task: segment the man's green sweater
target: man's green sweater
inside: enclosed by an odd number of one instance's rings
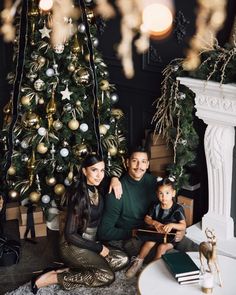
[[[123,192],[121,199],[116,199],[113,193],[110,194],[105,197],[105,206],[103,215],[98,231],[98,239],[106,241],[111,240],[123,240],[131,238],[132,229],[138,228],[144,224],[144,218],[149,208],[154,201],[156,201],[156,195],[155,191],[156,187],[156,178],[150,174],[145,173],[141,180],[137,181],[130,177],[128,173],[122,177],[121,181]]]

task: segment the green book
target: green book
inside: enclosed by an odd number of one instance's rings
[[[188,254],[184,252],[177,252],[173,253],[167,253],[163,255],[162,254],[162,258],[173,275],[176,278],[200,273],[200,269],[199,268]]]

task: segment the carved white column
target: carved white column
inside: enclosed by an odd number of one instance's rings
[[[236,126],[236,86],[217,83],[218,82],[205,81],[189,78],[178,78],[180,82],[190,88],[196,94],[195,101],[195,106],[197,110],[196,115],[208,125],[206,129],[204,140],[204,145],[207,165],[209,192],[209,209],[206,215],[202,219],[202,231],[207,227],[215,229],[218,239],[226,240],[234,238],[234,223],[232,217],[230,216],[231,204],[232,177],[233,159],[233,149],[235,141],[235,133],[234,126]]]

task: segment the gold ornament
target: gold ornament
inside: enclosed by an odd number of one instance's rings
[[[46,62],[46,58],[42,56],[39,56],[37,59],[38,62],[40,67],[43,67],[44,66]]]
[[[85,68],[80,68],[76,70],[75,69],[73,76],[74,79],[77,84],[85,86],[89,86],[91,82],[92,76],[90,70],[91,69]]]
[[[68,127],[72,130],[77,130],[79,127],[79,122],[75,119],[73,119],[68,122]]]
[[[10,166],[7,172],[9,176],[10,175],[15,175],[16,171],[16,167],[12,166]]]
[[[81,51],[81,46],[80,46],[77,33],[74,35],[73,43],[72,46],[71,51],[76,54],[77,53]]]
[[[111,111],[111,114],[115,119],[120,120],[124,115],[123,111],[120,109],[113,108]]]
[[[102,125],[99,126],[99,131],[100,135],[105,135],[106,134],[108,130],[106,126],[102,124]]]
[[[37,147],[37,152],[41,154],[45,154],[48,150],[48,148],[45,144],[45,143],[42,142],[38,144]]]
[[[77,144],[76,146],[75,144],[73,151],[76,157],[80,158],[86,156],[88,153],[88,148],[86,144]]]
[[[31,101],[29,96],[22,96],[21,99],[21,104],[25,106],[30,105],[30,103]]]
[[[101,80],[99,84],[100,84],[100,86],[101,90],[105,91],[109,90],[110,86],[109,82],[106,80]]]
[[[12,119],[12,99],[4,106],[3,111],[5,115],[4,116],[4,125],[7,125],[11,123]]]
[[[33,149],[32,154],[31,158],[28,161],[27,166],[29,173],[29,185],[31,186],[33,184],[34,176],[34,171],[36,166],[35,163],[35,153]]]
[[[108,152],[109,152],[111,156],[115,156],[116,155],[118,151],[116,147],[114,146],[110,146],[112,147],[108,148]]]
[[[14,200],[18,198],[19,197],[19,193],[15,190],[11,190],[8,192],[8,197],[9,195],[10,199]]]
[[[39,15],[39,9],[37,4],[35,0],[32,0],[31,2],[31,6],[28,12],[28,16],[33,17],[35,17]]]
[[[93,11],[90,9],[86,9],[86,13],[88,22],[91,24],[93,24],[95,21],[95,19]]]
[[[75,70],[75,65],[73,63],[69,63],[69,66],[68,64],[67,68],[69,72],[74,72]]]
[[[52,91],[52,96],[46,107],[47,116],[48,120],[48,129],[50,129],[53,123],[53,115],[56,113],[57,107],[55,99],[55,90]]]
[[[37,114],[32,112],[32,110],[29,111],[24,114],[23,115],[21,120],[22,122],[23,127],[28,128],[38,129],[39,127],[40,118]]]
[[[55,194],[59,195],[63,195],[65,192],[65,186],[62,184],[57,184],[56,186],[55,184],[54,190]]]
[[[37,191],[34,191],[30,193],[29,196],[29,200],[34,203],[38,203],[39,202],[41,197],[41,193]]]
[[[63,123],[59,120],[57,120],[53,122],[53,127],[56,131],[60,130],[63,126]]]
[[[121,155],[125,155],[125,150],[120,149],[119,151],[118,149],[118,154]]]
[[[54,186],[56,183],[56,178],[54,177],[46,177],[46,184],[49,186]]]

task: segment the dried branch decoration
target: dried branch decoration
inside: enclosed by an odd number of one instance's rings
[[[213,44],[217,33],[221,28],[224,22],[226,15],[226,0],[211,0],[213,1],[198,0],[199,9],[198,10],[196,22],[196,27],[197,31],[195,35],[190,42],[190,48],[187,54],[187,56],[183,64],[184,69],[188,71],[195,70],[200,64],[200,58],[199,54],[202,49],[209,49]]]

